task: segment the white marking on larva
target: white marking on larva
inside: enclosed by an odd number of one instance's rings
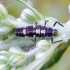
[[[44,34],[45,34],[45,30],[41,30],[41,33]]]
[[[23,29],[23,34],[26,35],[26,29]]]
[[[36,29],[36,34],[40,34],[40,29]]]
[[[35,30],[33,30],[33,34],[34,33],[37,31]],[[36,26],[34,24],[33,27],[35,29]]]
[[[35,25],[33,25],[33,28],[35,28]]]

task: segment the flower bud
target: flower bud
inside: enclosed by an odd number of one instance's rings
[[[9,60],[10,54],[9,53],[5,51],[1,51],[0,54],[0,64],[8,63],[6,62]]]
[[[37,21],[38,19],[38,17],[36,15],[32,10],[28,9],[24,9],[21,14],[20,18],[24,21],[29,23],[33,23]]]
[[[41,48],[45,50],[49,49],[51,45],[47,40],[42,40],[38,42],[36,46]]]
[[[23,53],[23,51],[18,47],[14,47],[16,46],[12,47],[9,49],[10,54],[11,53],[15,53],[16,54]]]
[[[12,55],[9,60],[11,66],[19,66],[24,64],[26,60],[26,55],[24,54],[14,54],[16,55]]]

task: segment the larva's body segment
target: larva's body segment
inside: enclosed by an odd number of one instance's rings
[[[26,29],[26,36],[31,37],[33,37],[33,26],[27,26]],[[24,32],[23,33],[24,35]]]
[[[49,27],[38,25],[34,26],[28,26],[24,28],[25,27],[21,28],[17,28],[14,30],[14,34],[17,36],[24,37],[26,36],[31,37],[44,37],[42,38],[46,37],[50,37],[55,36],[59,33],[58,32],[57,30],[50,27]]]
[[[23,32],[24,28],[16,28],[14,31],[14,33],[16,36],[25,37],[25,33],[24,35]]]

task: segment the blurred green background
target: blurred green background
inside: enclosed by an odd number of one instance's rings
[[[27,2],[37,9],[42,15],[49,16],[53,17],[57,19],[61,22],[64,23],[69,20],[69,16],[68,7],[70,3],[70,0],[24,0]],[[15,17],[19,17],[22,11],[25,7],[23,4],[15,0],[0,0],[0,2],[1,2],[5,5],[8,10],[9,14],[13,15]],[[30,1],[31,1],[31,2],[30,3]]]

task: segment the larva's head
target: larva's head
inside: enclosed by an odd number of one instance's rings
[[[58,34],[58,33],[57,29],[54,29],[54,34],[52,35],[57,36]]]

